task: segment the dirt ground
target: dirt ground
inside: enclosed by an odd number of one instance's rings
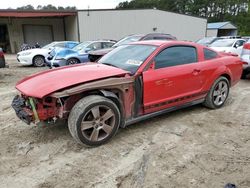
[[[189,187],[210,188],[222,188],[227,183],[234,183],[240,188],[250,188],[250,80],[243,80],[231,90],[230,96],[225,106],[218,110],[209,110],[200,105],[171,113],[121,129],[115,137],[107,144],[96,148],[83,147],[75,143],[69,133],[67,125],[62,125],[43,127],[32,125],[27,125],[19,120],[10,106],[12,100],[16,93],[14,86],[17,81],[27,75],[46,69],[46,68],[23,67],[18,65],[13,56],[8,57],[9,68],[0,69],[0,187],[27,188],[31,187],[46,188],[54,187],[58,188],[65,187],[77,188],[84,187],[105,187],[109,188],[116,187],[126,188],[131,187],[142,187],[149,188],[156,187],[163,188],[167,187],[185,188]]]

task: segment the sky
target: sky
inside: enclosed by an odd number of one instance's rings
[[[15,8],[23,6],[30,4],[34,6],[35,8],[39,5],[46,5],[51,4],[55,6],[61,6],[65,7],[70,6],[76,6],[78,10],[79,9],[88,9],[88,5],[90,9],[100,9],[115,8],[119,3],[120,2],[127,1],[125,0],[8,0],[6,1],[1,1],[0,5],[0,9],[13,8]]]

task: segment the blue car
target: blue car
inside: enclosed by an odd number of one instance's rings
[[[87,62],[89,61],[88,56],[88,52],[112,47],[115,43],[116,42],[110,41],[87,41],[79,44],[73,48],[72,49],[60,48],[56,48],[51,52],[49,57],[47,59],[47,65],[50,67],[57,67],[75,64]]]

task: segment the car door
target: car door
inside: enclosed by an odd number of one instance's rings
[[[172,46],[163,50],[155,56],[151,68],[143,72],[143,81],[144,85],[143,90],[144,110],[147,113],[159,110],[164,108],[173,106],[178,105],[184,102],[190,101],[198,97],[200,91],[202,87],[202,82],[200,78],[200,72],[201,74],[200,66],[198,62],[198,58],[197,49],[193,46]]]

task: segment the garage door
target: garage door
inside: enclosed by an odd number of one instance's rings
[[[33,45],[38,42],[42,46],[52,42],[53,41],[53,37],[52,26],[46,25],[24,25],[23,29],[24,31],[24,42],[28,44]]]

